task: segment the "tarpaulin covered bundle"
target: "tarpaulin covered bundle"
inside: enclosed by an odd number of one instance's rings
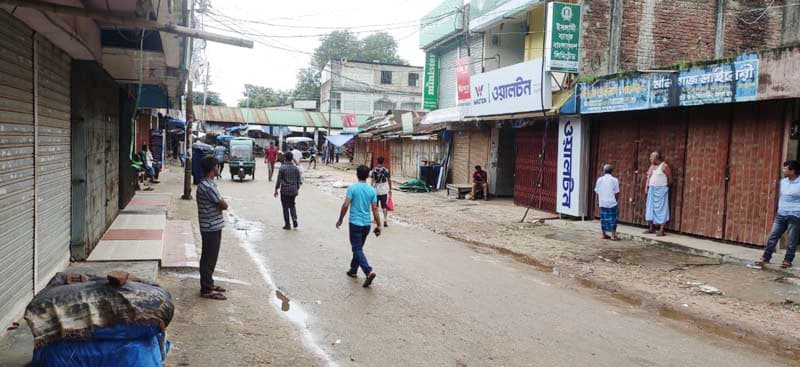
[[[430,188],[428,186],[424,181],[417,179],[410,179],[400,184],[400,190],[404,191],[421,192],[430,192]]]
[[[123,272],[113,272],[107,277],[77,274],[58,273],[50,282],[29,304],[25,313],[25,318],[34,336],[34,365],[62,367],[67,366],[160,366],[167,351],[163,333],[174,315],[174,306],[169,293],[157,285],[140,280]]]

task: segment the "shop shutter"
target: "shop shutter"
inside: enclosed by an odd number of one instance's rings
[[[21,310],[33,293],[34,223],[34,131],[33,108],[33,68],[32,31],[4,11],[0,11],[0,21],[3,25],[0,29],[0,324],[4,329]]]
[[[456,62],[459,56],[458,48],[454,44],[453,47],[442,53],[440,56],[439,89],[439,109],[447,108],[456,106],[457,90],[456,73],[455,68]]]
[[[468,131],[454,131],[453,151],[451,167],[452,173],[452,178],[451,182],[454,184],[468,184],[470,181],[469,159],[470,141],[470,135]]]
[[[483,59],[484,39],[483,34],[472,33],[471,36],[472,38],[470,42],[470,51],[472,66],[472,70],[471,74],[477,74],[482,73],[483,61],[480,61]]]
[[[779,102],[761,102],[734,105],[730,149],[730,178],[728,191],[725,230],[725,239],[733,241],[763,246],[770,230],[776,209],[775,204],[778,198],[778,188],[777,181],[780,177],[781,155],[784,133],[784,105]]]
[[[548,124],[538,121],[535,126],[518,129],[515,136],[517,151],[514,178],[514,201],[517,205],[554,212],[556,207],[557,185],[557,158],[558,150],[557,141],[558,125],[554,120]],[[540,156],[544,150],[544,157]],[[544,135],[547,127],[547,136]],[[539,185],[541,176],[541,188]]]
[[[70,57],[43,37],[37,37],[37,60],[39,139],[38,166],[39,202],[39,237],[37,258],[40,281],[58,271],[68,259],[70,242],[71,194],[67,188],[71,187],[70,122]]]

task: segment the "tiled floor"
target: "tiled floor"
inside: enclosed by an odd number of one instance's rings
[[[169,220],[166,224],[164,236],[164,243],[162,260],[161,265],[164,268],[199,268],[199,256],[191,222],[182,220]]]

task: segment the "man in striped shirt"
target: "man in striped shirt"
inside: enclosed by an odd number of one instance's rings
[[[228,299],[224,296],[225,289],[214,285],[213,276],[219,253],[221,240],[221,233],[224,226],[223,211],[228,209],[228,204],[221,196],[214,181],[219,174],[219,161],[213,156],[205,156],[201,161],[201,167],[204,175],[197,187],[196,195],[198,208],[198,217],[202,240],[202,251],[200,260],[201,290],[201,297],[218,300]]]

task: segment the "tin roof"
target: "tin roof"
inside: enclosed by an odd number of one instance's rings
[[[202,120],[205,115],[205,121],[242,124],[255,124],[283,126],[342,129],[342,117],[348,114],[338,113],[331,113],[332,124],[328,122],[327,113],[295,109],[275,108],[247,108],[220,106],[207,106],[195,105],[193,109],[196,120]],[[364,125],[370,117],[369,115],[357,114],[356,119],[359,126]]]

